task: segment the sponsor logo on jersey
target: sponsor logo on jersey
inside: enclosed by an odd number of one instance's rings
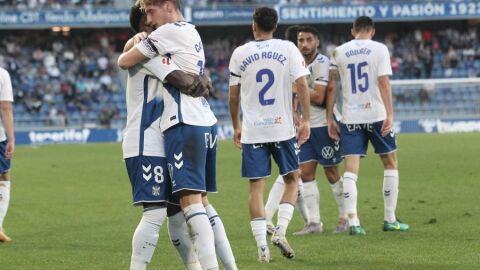
[[[334,155],[334,150],[331,146],[328,146],[324,147],[321,151],[322,157],[326,159],[331,159]]]

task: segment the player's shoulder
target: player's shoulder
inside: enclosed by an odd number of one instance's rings
[[[315,63],[322,64],[329,64],[330,61],[328,57],[322,54],[318,53],[315,60],[317,62]]]
[[[384,49],[388,49],[386,45],[385,44],[374,40],[370,40],[369,42],[370,42],[372,47]]]
[[[171,23],[167,23],[162,25],[153,31],[153,32],[149,35],[154,37],[159,35],[164,36],[169,34],[178,33],[184,32],[187,29],[195,29],[195,25],[192,24],[185,21],[176,21],[178,22]]]
[[[0,78],[2,81],[5,80],[5,79],[10,77],[10,76],[7,70],[1,67],[0,68]]]

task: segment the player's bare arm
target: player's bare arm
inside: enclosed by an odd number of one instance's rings
[[[234,130],[234,142],[237,147],[241,149],[241,142],[240,144],[241,136],[241,130],[240,107],[240,85],[232,85],[229,89],[229,106],[230,114],[232,119],[232,123]]]
[[[204,96],[204,97],[208,96],[211,91],[212,86],[209,79],[205,74],[199,75],[187,73],[180,70],[175,70],[166,76],[166,81],[170,83],[182,93],[194,97],[199,97]]]
[[[8,140],[8,141],[5,152],[5,158],[7,159],[11,159],[13,155],[15,148],[14,126],[13,121],[13,116],[12,103],[9,101],[0,101],[0,110],[1,116],[6,133]]]
[[[140,32],[142,33],[138,33],[134,36],[128,40],[124,47],[123,52],[123,53],[127,52],[137,44],[148,37],[148,33],[146,32]]]
[[[123,69],[127,69],[130,68],[144,60],[148,58],[143,54],[136,47],[132,47],[131,49],[126,52],[122,53],[119,58],[117,63],[119,67]]]
[[[328,84],[326,88],[326,101],[328,130],[329,136],[333,139],[338,141],[340,137],[339,134],[340,133],[339,128],[334,118],[333,110],[336,98],[337,81],[339,80],[338,70],[333,69],[329,71],[329,80]]]
[[[310,96],[307,84],[306,76],[302,76],[296,80],[296,87],[299,100],[300,104],[302,108],[302,121],[299,127],[298,132],[298,142],[300,145],[307,141],[310,136]]]
[[[393,114],[392,93],[390,81],[388,75],[378,76],[378,84],[382,100],[384,104],[386,111],[387,116],[384,122],[383,123],[381,131],[382,136],[386,136],[391,132],[393,124]]]
[[[314,87],[311,91],[310,89],[310,100],[311,104],[322,107],[325,107],[325,103],[326,99],[325,100],[326,94],[326,86],[315,83]]]

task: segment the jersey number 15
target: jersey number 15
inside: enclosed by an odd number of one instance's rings
[[[358,63],[358,65],[352,64],[347,65],[347,67],[350,71],[351,84],[352,90],[352,94],[356,94],[357,92],[357,87],[361,92],[365,92],[368,90],[369,86],[369,80],[367,71],[362,70],[362,68],[368,66],[368,64],[365,60],[364,62]],[[360,80],[358,81],[362,80],[364,81],[357,84],[357,79]]]

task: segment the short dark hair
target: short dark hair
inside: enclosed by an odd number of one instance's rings
[[[285,32],[285,39],[292,42],[297,45],[298,30],[300,27],[300,25],[292,25],[287,28]]]
[[[311,26],[302,26],[300,27],[299,27],[297,31],[298,31],[298,33],[302,32],[306,33],[310,33],[314,35],[317,38],[319,38],[319,33],[316,28],[315,28]]]
[[[270,32],[276,28],[278,20],[278,15],[275,9],[268,7],[261,7],[254,10],[253,19],[256,24],[260,29],[261,30],[266,32]]]
[[[131,7],[130,14],[130,26],[135,33],[139,33],[140,32],[140,28],[143,16],[145,15],[140,8],[140,6],[136,5],[135,5]]]
[[[372,30],[374,27],[374,23],[372,19],[370,17],[366,16],[359,16],[355,21],[353,25],[353,29],[357,32],[368,31]]]

